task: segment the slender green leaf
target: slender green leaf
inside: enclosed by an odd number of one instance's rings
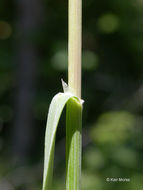
[[[44,166],[44,173],[43,186],[43,190],[51,190],[52,181],[53,171],[53,164],[54,154],[55,138],[57,127],[62,111],[65,105],[70,98],[77,99],[78,104],[81,103],[82,105],[82,102],[75,96],[71,93],[67,92],[65,93],[58,93],[58,94],[54,96],[50,105],[47,122],[45,140],[45,147]]]

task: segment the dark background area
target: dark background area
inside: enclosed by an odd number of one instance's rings
[[[82,98],[85,100],[83,114],[83,153],[82,190],[111,190],[116,188],[116,190],[141,190],[143,186],[143,85],[143,0],[89,0],[83,2],[83,46],[82,77]],[[5,0],[1,0],[0,3],[0,190],[40,190],[42,185],[44,138],[47,114],[50,102],[53,96],[60,91],[62,91],[61,78],[67,81],[67,66],[68,12],[67,7],[69,2],[61,0],[17,0],[13,1]],[[57,133],[54,175],[53,186],[53,190],[65,190],[65,113],[60,122]],[[107,182],[106,178],[129,178],[131,182]]]

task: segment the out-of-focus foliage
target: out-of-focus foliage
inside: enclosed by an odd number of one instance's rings
[[[97,26],[98,24],[98,29],[103,33],[107,33],[107,34],[115,32],[118,30],[119,24],[118,17],[114,16],[116,15],[110,14],[106,14],[102,16],[98,19],[98,21]]]
[[[108,143],[113,144],[117,144],[124,143],[124,141],[130,137],[131,137],[131,133],[133,132],[134,118],[132,115],[126,112],[107,112],[109,113],[102,114],[97,122],[97,123],[93,129],[91,129],[91,135],[92,139],[96,142],[96,141],[102,144],[106,144]]]
[[[143,162],[143,58],[143,2],[140,0],[104,0],[102,1],[94,0],[83,1],[83,72],[82,97],[85,101],[84,105],[83,126],[83,159],[82,190],[142,190],[143,184],[143,167],[141,163]],[[24,69],[18,70],[19,45],[19,41],[24,38],[18,30],[21,25],[23,11],[19,10],[19,5],[16,5],[16,1],[1,0],[0,3],[0,189],[7,190],[40,190],[42,185],[44,135],[49,104],[52,98],[57,92],[62,91],[60,79],[63,78],[67,82],[67,49],[68,45],[67,38],[68,33],[67,28],[67,1],[51,0],[46,0],[28,1],[35,4],[30,7],[29,14],[25,14],[27,18],[34,13],[31,11],[35,9],[37,1],[42,9],[40,19],[34,18],[33,25],[41,19],[41,22],[36,29],[31,31],[27,36],[28,42],[35,48],[35,86],[34,97],[31,111],[34,117],[33,128],[32,125],[29,132],[27,128],[24,133],[16,135],[18,130],[14,126],[19,113],[16,110],[18,100],[17,97],[17,88],[20,88],[19,83],[18,76],[22,76]],[[60,122],[61,127],[58,129],[55,159],[54,184],[54,190],[63,190],[65,187],[65,148],[65,130],[64,125],[65,121],[64,117]],[[25,147],[31,147],[31,150],[24,162],[22,160],[18,161],[17,154],[11,147],[19,145],[18,140],[15,142],[15,137],[24,138]],[[113,178],[130,178],[130,182],[107,182],[105,178]],[[32,138],[31,142],[26,139],[32,132]],[[23,100],[28,98],[23,94]],[[26,150],[21,147],[21,153]],[[25,84],[26,77],[21,84]],[[29,69],[26,71],[27,77]],[[26,59],[25,55],[22,60]],[[32,27],[30,23],[28,26]]]

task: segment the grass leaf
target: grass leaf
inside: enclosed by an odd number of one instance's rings
[[[75,98],[79,101],[77,102],[82,104],[82,102],[78,98],[71,93],[68,92],[64,93],[58,93],[58,94],[54,96],[50,105],[47,122],[45,140],[45,147],[44,166],[44,173],[43,186],[42,190],[51,190],[52,185],[53,167],[54,153],[55,139],[57,127],[62,111],[65,105],[70,98]]]

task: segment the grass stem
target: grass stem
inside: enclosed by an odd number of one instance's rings
[[[70,99],[67,104],[66,117],[66,190],[80,190],[81,182],[81,138],[82,118],[82,104],[78,103],[80,104],[75,103],[76,99]],[[69,87],[75,95],[81,98],[81,32],[82,4],[82,0],[69,0],[69,28],[68,49],[68,83]]]
[[[81,96],[81,29],[82,5],[82,0],[69,0],[69,28],[68,47],[68,84],[71,89],[72,89],[74,94],[80,98]]]

